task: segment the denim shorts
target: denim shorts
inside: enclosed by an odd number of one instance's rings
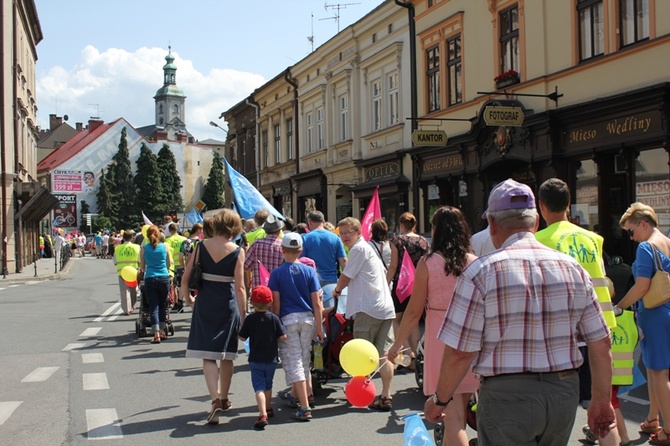
[[[272,390],[273,384],[273,380],[277,365],[275,362],[267,363],[257,362],[253,362],[249,362],[251,373],[252,386],[255,392],[260,392]]]

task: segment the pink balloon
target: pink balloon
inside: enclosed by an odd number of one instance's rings
[[[376,394],[376,389],[374,384],[367,376],[358,376],[351,378],[345,387],[345,394],[349,403],[356,407],[366,407],[373,402]]]

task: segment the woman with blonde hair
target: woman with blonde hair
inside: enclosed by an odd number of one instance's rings
[[[165,331],[166,321],[167,299],[169,291],[170,281],[169,270],[171,266],[171,259],[168,249],[161,240],[162,234],[156,225],[151,225],[147,230],[147,242],[142,245],[140,253],[140,270],[144,272],[144,290],[150,310],[153,334],[153,339],[151,343],[156,344],[160,343],[162,339],[166,338]]]
[[[637,323],[643,334],[640,343],[643,361],[647,371],[650,404],[647,418],[640,426],[640,431],[652,434],[651,443],[659,445],[670,445],[670,431],[662,428],[659,419],[659,410],[664,423],[670,423],[670,383],[668,379],[670,367],[670,301],[653,309],[646,309],[640,300],[648,291],[659,262],[665,271],[670,272],[670,239],[659,230],[657,216],[653,208],[637,201],[629,207],[620,219],[620,225],[628,234],[631,239],[639,243],[632,269],[635,279],[635,284],[615,307],[615,312],[636,304]]]
[[[203,359],[203,372],[211,401],[211,405],[207,420],[207,424],[218,424],[221,413],[230,409],[232,404],[228,398],[233,372],[233,360],[237,358],[238,344],[238,333],[246,313],[246,296],[244,284],[244,267],[245,251],[232,241],[243,231],[239,215],[230,209],[225,209],[214,216],[212,222],[213,236],[199,243],[187,263],[182,280],[182,294],[193,308],[193,313],[185,357]],[[190,294],[189,283],[193,266],[198,261],[202,271],[202,282],[198,288],[197,300]]]

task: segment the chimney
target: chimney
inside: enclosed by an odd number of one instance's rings
[[[79,132],[83,131],[83,123],[81,122],[77,122],[76,125],[76,131]]]
[[[184,133],[178,133],[177,136],[177,141],[180,142],[187,142],[187,135]]]
[[[89,119],[88,123],[88,127],[89,133],[92,132],[99,127],[104,124],[104,121],[99,119]]]
[[[62,124],[62,117],[57,117],[57,115],[55,114],[50,114],[49,117],[49,124],[50,130],[53,130]]]
[[[154,137],[155,141],[164,141],[168,140],[168,132],[165,130],[156,130]]]

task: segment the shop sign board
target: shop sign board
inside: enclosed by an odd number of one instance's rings
[[[412,140],[415,145],[420,146],[445,146],[447,142],[447,136],[446,132],[439,130],[415,130],[412,135]]]
[[[490,106],[487,106],[484,111],[484,120],[487,126],[494,126],[517,127],[522,125],[524,120],[524,114],[521,107]]]

